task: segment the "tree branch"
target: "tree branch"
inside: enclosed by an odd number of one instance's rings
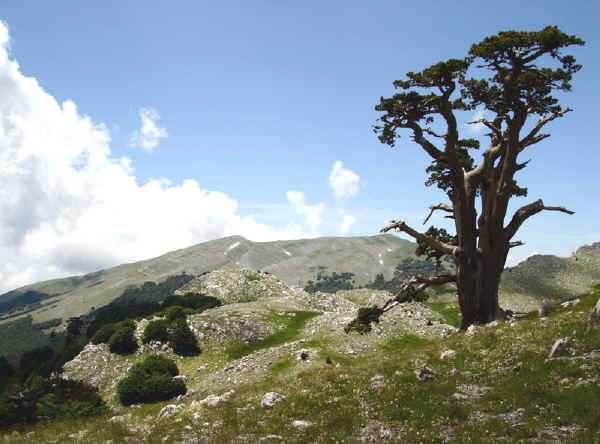
[[[426,218],[424,219],[423,224],[426,224],[432,215],[435,210],[442,210],[448,212],[453,213],[454,209],[452,206],[446,204],[440,203],[438,204],[429,206],[430,211]],[[453,218],[453,216],[447,216],[445,217],[449,217]]]
[[[435,137],[445,139],[447,136],[447,134],[440,134],[436,133],[428,127],[426,127],[422,130],[429,134]]]
[[[514,236],[522,224],[525,220],[543,210],[563,212],[570,215],[574,214],[574,211],[569,210],[564,207],[552,206],[545,206],[542,200],[541,199],[520,208],[514,213],[510,223],[504,228],[505,239],[508,241]]]
[[[514,242],[509,242],[508,246],[510,247],[508,248],[513,248],[518,246],[522,246],[526,244],[521,241],[512,241]]]
[[[489,121],[485,119],[482,118],[477,120],[467,122],[467,124],[474,124],[481,123],[485,126],[488,127],[497,138],[500,139],[502,138],[502,134],[501,129],[495,126]]]
[[[457,247],[442,242],[434,238],[417,231],[407,225],[402,221],[396,221],[392,220],[389,225],[379,231],[384,233],[392,230],[405,232],[414,238],[422,241],[435,250],[441,253],[454,255],[454,253]]]
[[[567,113],[572,111],[571,107],[566,109],[558,111],[549,116],[541,117],[533,128],[526,137],[519,141],[520,150],[518,151],[520,152],[526,148],[526,147],[538,142],[549,136],[550,135],[544,134],[536,137],[541,128],[551,121],[559,117],[561,117]]]
[[[427,277],[420,275],[416,275],[405,281],[402,285],[402,289],[404,290],[411,286],[415,284],[420,284],[417,288],[420,290],[424,290],[430,285],[439,285],[452,282],[456,282],[456,275],[444,274],[446,275],[440,275]],[[394,307],[399,303],[396,297],[394,297],[386,301],[381,310],[385,313],[390,310]]]

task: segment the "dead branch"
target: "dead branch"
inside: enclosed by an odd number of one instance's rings
[[[545,206],[542,200],[541,199],[519,208],[514,214],[510,222],[504,230],[505,238],[508,242],[516,233],[524,221],[530,217],[544,210],[551,211],[556,211],[563,212],[570,215],[574,214],[574,211],[569,210],[564,207],[554,206]]]
[[[508,246],[510,247],[508,248],[513,248],[518,246],[522,246],[526,244],[521,241],[512,241],[514,242],[509,242]]]
[[[404,232],[416,239],[422,241],[432,248],[441,253],[454,255],[454,253],[457,247],[442,242],[432,237],[419,232],[412,228],[402,221],[396,221],[392,220],[389,225],[381,229],[380,232],[384,233],[394,229],[397,232]]]
[[[426,218],[424,219],[423,224],[426,224],[432,215],[435,210],[442,210],[448,212],[453,213],[454,209],[451,205],[443,204],[444,203],[440,203],[438,204],[432,205],[429,207],[430,211]],[[453,216],[447,216],[445,217],[449,217],[453,218]]]
[[[541,117],[533,128],[526,137],[522,139],[519,143],[520,147],[520,151],[524,150],[526,147],[538,142],[550,136],[547,134],[542,134],[538,137],[537,135],[541,128],[551,121],[559,117],[561,117],[567,113],[572,111],[571,107],[566,109],[558,111],[548,116]]]

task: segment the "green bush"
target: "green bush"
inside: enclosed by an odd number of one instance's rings
[[[103,326],[92,336],[91,340],[92,344],[108,343],[108,342],[111,337],[116,331],[118,328],[118,323],[110,323],[112,324],[107,324]]]
[[[177,319],[185,319],[186,315],[186,314],[184,310],[181,306],[174,305],[176,306],[170,306],[165,309],[163,313],[168,321],[173,321]]]
[[[169,343],[177,355],[189,356],[199,354],[201,351],[197,343],[196,337],[190,329],[185,319],[176,319],[171,326],[171,331],[169,335]]]
[[[55,356],[53,348],[48,345],[33,349],[22,354],[20,359],[19,370],[22,378],[25,378],[34,372],[41,376],[47,376],[52,372],[53,368],[52,364]]]
[[[133,353],[139,347],[134,336],[134,330],[130,328],[126,327],[121,327],[111,336],[108,343],[111,353],[114,353],[124,355]]]
[[[192,309],[196,311],[202,311],[222,305],[222,303],[218,298],[197,293],[190,292],[183,295],[172,295],[168,297],[163,301],[162,306],[166,308],[172,306],[179,306]]]
[[[353,330],[361,334],[369,333],[372,330],[371,325],[372,322],[379,323],[379,317],[383,314],[383,310],[375,306],[370,307],[363,307],[358,310],[357,318],[354,319],[344,327],[345,332],[348,333]]]
[[[163,401],[185,393],[186,389],[185,384],[182,380],[173,378],[178,372],[176,365],[172,360],[159,356],[150,356],[140,363],[133,366],[129,372],[127,377],[121,380],[117,386],[117,391],[120,401],[124,405],[129,405],[139,402],[143,403],[152,402]]]
[[[144,343],[148,343],[151,341],[168,342],[168,322],[165,320],[155,320],[150,322],[149,322],[144,330],[142,341]]]
[[[75,418],[99,415],[107,412],[108,408],[95,387],[91,386],[80,381],[76,381],[59,378],[49,380],[46,385],[49,387],[50,392],[42,396],[38,401],[36,407],[36,416],[46,418]]]
[[[13,376],[14,376],[14,370],[5,356],[0,356],[0,378],[9,378]]]

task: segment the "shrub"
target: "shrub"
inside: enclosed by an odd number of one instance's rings
[[[98,393],[96,388],[80,381],[76,381],[59,378],[55,378],[47,381],[46,386],[49,392],[39,399],[36,406],[36,416],[47,418],[75,418],[92,416],[102,414],[107,412],[108,408],[103,400]]]
[[[112,324],[107,324],[103,326],[92,336],[91,341],[94,344],[107,343],[111,337],[116,331],[118,328],[118,323],[110,323]]]
[[[202,311],[223,305],[222,303],[218,298],[197,293],[190,292],[183,295],[172,295],[166,298],[162,303],[163,307],[178,306],[194,309],[196,311]]]
[[[184,310],[181,306],[174,305],[176,306],[171,306],[167,307],[164,311],[165,318],[169,321],[173,321],[177,319],[185,319],[186,315],[186,314]]]
[[[165,320],[156,320],[148,323],[144,331],[142,339],[142,343],[148,343],[151,341],[168,342],[168,330],[167,330],[169,323]]]
[[[13,376],[14,376],[14,370],[5,356],[0,356],[0,378],[9,378]]]
[[[54,351],[52,347],[48,345],[33,349],[22,354],[20,359],[19,370],[23,379],[35,372],[41,376],[48,376],[51,372],[53,368],[52,365],[54,357]]]
[[[150,356],[140,363],[133,366],[129,372],[127,377],[121,380],[117,386],[117,392],[120,400],[123,405],[129,405],[139,402],[146,403],[166,400],[185,393],[187,388],[182,380],[173,378],[178,372],[176,365],[173,360],[160,356]]]
[[[124,355],[132,353],[139,348],[133,333],[133,329],[126,327],[121,327],[111,336],[108,343],[111,353],[114,353]]]
[[[176,319],[172,324],[169,336],[169,343],[173,349],[177,354],[186,356],[199,354],[201,351],[197,344],[196,338],[190,329],[185,319]]]
[[[363,307],[358,310],[357,318],[354,319],[344,327],[345,332],[348,333],[353,330],[359,332],[357,333],[364,334],[370,332],[372,328],[370,324],[373,322],[378,323],[380,317],[384,311],[376,306],[372,307]]]

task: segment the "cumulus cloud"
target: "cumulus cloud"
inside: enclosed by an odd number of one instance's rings
[[[347,235],[352,225],[356,222],[356,218],[353,216],[349,214],[347,214],[342,211],[340,212],[341,220],[339,230],[342,235]]]
[[[72,101],[58,102],[41,87],[35,78],[27,77],[20,72],[18,63],[8,56],[8,29],[0,20],[0,149],[0,292],[36,281],[92,271],[121,263],[144,259],[203,241],[234,234],[261,241],[296,238],[304,236],[303,228],[297,225],[275,229],[238,214],[238,202],[221,192],[203,189],[197,181],[189,179],[175,185],[165,179],[157,179],[141,184],[136,178],[130,159],[111,157],[109,130],[81,113]],[[320,212],[305,204],[308,221],[314,225],[320,224]]]
[[[339,199],[352,196],[358,194],[360,177],[353,171],[343,168],[343,163],[340,161],[336,161],[329,175],[329,183],[333,191],[335,198]]]
[[[157,121],[161,118],[155,109],[148,107],[144,107],[139,109],[139,114],[142,125],[140,129],[132,133],[129,140],[130,146],[143,148],[145,150],[150,152],[156,148],[162,138],[167,138],[168,136],[166,129],[157,126]]]
[[[324,204],[322,202],[314,205],[310,205],[306,203],[304,195],[302,192],[290,190],[286,194],[289,203],[293,206],[296,211],[305,217],[305,221],[309,228],[312,236],[318,235],[318,230],[321,224],[321,218],[325,208]]]

